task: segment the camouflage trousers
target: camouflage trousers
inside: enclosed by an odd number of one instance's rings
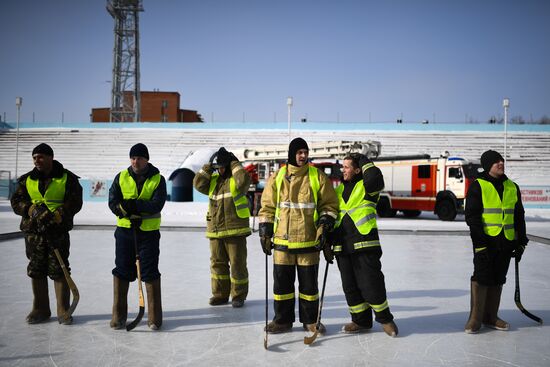
[[[63,271],[54,252],[54,248],[58,249],[68,271],[70,272],[68,259],[69,255],[70,240],[68,231],[59,233],[44,235],[46,234],[27,233],[25,237],[26,255],[29,260],[27,271],[28,276],[32,278],[42,278],[49,276],[53,281],[64,277]]]

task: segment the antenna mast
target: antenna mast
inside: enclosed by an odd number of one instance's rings
[[[141,108],[140,86],[139,49],[139,12],[144,11],[142,0],[108,0],[106,6],[107,10],[115,21],[114,32],[115,40],[114,47],[113,78],[112,82],[110,122],[137,122],[141,120],[140,112]]]

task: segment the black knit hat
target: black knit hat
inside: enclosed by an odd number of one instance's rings
[[[493,164],[501,161],[505,161],[501,154],[493,150],[486,150],[481,156],[481,160],[480,158],[482,169],[483,167],[484,171],[489,172]]]
[[[42,154],[50,156],[52,156],[53,158],[54,154],[53,150],[48,144],[42,143],[38,145],[33,149],[32,153],[33,157],[35,154]]]
[[[230,165],[232,157],[230,152],[229,152],[223,147],[222,147],[218,150],[217,155],[217,164],[220,166],[226,167]]]
[[[288,163],[297,166],[296,157],[297,151],[301,149],[305,149],[309,150],[309,148],[306,141],[299,137],[292,140],[289,145],[288,156]]]
[[[134,156],[137,156],[142,157],[148,160],[149,160],[149,155],[147,147],[142,143],[138,143],[131,147],[129,154],[130,158]]]

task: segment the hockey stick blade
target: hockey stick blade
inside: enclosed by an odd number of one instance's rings
[[[73,296],[72,303],[67,311],[65,316],[67,319],[71,317],[77,306],[80,298],[78,289],[72,278],[69,273],[61,256],[57,248],[55,247],[54,252],[63,271],[65,278]]]
[[[141,321],[143,317],[145,308],[144,306],[144,302],[143,291],[141,286],[141,282],[140,281],[139,288],[139,309],[138,314],[135,320],[134,320],[126,326],[126,330],[129,331],[133,330]]]
[[[268,349],[268,345],[267,336],[268,335],[264,336],[264,349],[268,350],[266,349]]]
[[[318,332],[317,328],[313,335],[309,336],[305,336],[304,339],[304,344],[309,345],[311,345],[316,339],[318,335],[319,331]]]
[[[514,296],[514,300],[517,307],[521,312],[529,318],[542,325],[543,324],[543,320],[539,317],[534,315],[528,311],[524,308],[521,302],[520,292],[519,279],[519,260],[518,262],[516,258],[515,263],[515,276],[516,284]]]

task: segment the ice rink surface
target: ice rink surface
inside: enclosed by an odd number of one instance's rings
[[[0,366],[256,366],[260,365],[293,366],[337,365],[342,366],[550,366],[550,328],[546,324],[541,326],[524,316],[514,305],[514,268],[510,268],[502,299],[500,317],[511,323],[511,331],[503,332],[485,328],[477,335],[466,335],[463,330],[469,311],[469,277],[473,269],[469,236],[451,235],[381,235],[383,254],[382,261],[390,307],[400,331],[398,338],[389,338],[376,323],[371,331],[356,335],[343,334],[339,330],[349,317],[336,265],[330,265],[323,310],[323,321],[327,327],[327,334],[319,337],[312,346],[304,345],[302,325],[296,322],[292,333],[269,335],[267,351],[263,346],[265,318],[265,259],[256,233],[249,237],[248,252],[250,291],[244,307],[236,310],[229,305],[212,307],[207,304],[210,296],[209,246],[202,231],[162,231],[160,264],[164,318],[162,329],[156,333],[148,329],[146,323],[147,311],[139,327],[130,332],[110,329],[112,298],[112,269],[114,265],[114,239],[112,230],[73,230],[71,234],[71,260],[72,275],[80,291],[81,298],[71,326],[58,325],[56,317],[53,284],[50,280],[50,302],[53,313],[50,322],[37,325],[26,325],[25,317],[32,307],[31,280],[27,277],[23,238],[0,242],[2,256],[0,309],[2,316],[0,327]],[[550,287],[548,283],[550,246],[531,241],[520,264],[522,304],[531,312],[550,323]],[[138,308],[137,285],[132,282],[129,295],[129,321],[135,317]],[[269,257],[269,316],[273,317],[271,262]],[[322,259],[319,270],[320,289],[325,265]]]

